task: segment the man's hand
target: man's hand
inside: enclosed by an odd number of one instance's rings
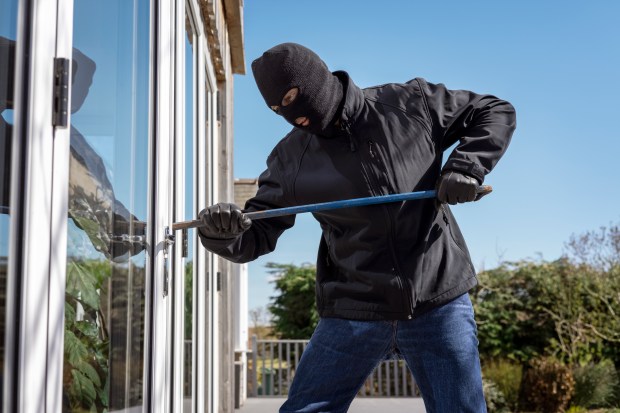
[[[448,203],[452,205],[477,200],[477,190],[479,183],[476,178],[454,171],[447,170],[440,177],[438,183],[437,197],[441,203]]]
[[[236,237],[248,229],[252,223],[251,219],[246,216],[237,205],[230,203],[219,203],[203,209],[197,217],[205,224],[198,229],[203,236],[210,238],[231,239]]]

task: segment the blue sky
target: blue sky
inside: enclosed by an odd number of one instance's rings
[[[392,82],[402,82],[418,77],[456,89],[467,89],[480,93],[490,93],[511,102],[517,109],[518,125],[509,150],[485,182],[494,186],[494,193],[478,203],[456,206],[453,210],[467,241],[474,263],[478,270],[495,267],[499,261],[532,258],[557,259],[564,250],[564,244],[571,235],[620,221],[620,186],[617,182],[620,147],[620,25],[616,24],[620,11],[620,2],[612,1],[528,1],[510,2],[488,1],[328,1],[246,0],[244,12],[244,32],[247,76],[235,76],[235,178],[257,177],[264,168],[267,155],[291,127],[267,108],[255,85],[250,68],[250,62],[275,44],[290,41],[300,43],[316,51],[332,70],[346,70],[360,87]],[[275,252],[250,263],[250,308],[266,305],[274,291],[264,267],[267,262],[294,263],[314,262],[320,234],[318,225],[308,214],[298,217],[296,225],[282,236]]]

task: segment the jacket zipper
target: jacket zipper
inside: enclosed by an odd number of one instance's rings
[[[404,286],[405,282],[408,286],[407,280],[403,280],[402,273],[394,248],[394,239],[395,237],[393,227],[394,227],[392,215],[386,205],[382,205],[382,210],[387,217],[387,221],[389,230],[389,245],[394,267],[391,271],[396,271],[396,277],[400,287],[401,293],[405,295],[408,306],[406,310],[407,316],[408,319],[412,319],[413,307],[413,301],[411,295]],[[373,196],[379,195],[375,189],[373,184],[376,184],[373,177],[366,169],[361,155],[358,151],[362,172],[366,178]],[[345,121],[342,124],[342,128],[349,138],[350,148],[351,152],[356,152],[356,147],[353,138],[349,123]],[[369,140],[369,155],[374,159],[375,154],[372,148],[373,142]]]
[[[352,136],[352,133],[350,127],[350,123],[343,120],[342,125],[342,130],[344,130],[347,135],[349,139],[349,145],[351,153],[356,151],[356,146]]]
[[[389,209],[386,205],[382,205],[382,209],[387,217],[387,221],[389,230],[389,245],[394,267],[391,271],[396,271],[396,276],[402,293],[405,295],[408,306],[407,311],[406,310],[408,319],[412,319],[413,305],[413,301],[410,293],[409,292],[409,286],[407,280],[402,277],[402,273],[397,256],[395,252],[394,243],[395,236],[394,231],[394,226],[395,226],[393,217]],[[378,195],[373,186],[373,184],[377,184],[372,174],[367,171],[366,170],[362,159],[360,155],[360,160],[363,172],[367,175],[368,182],[371,186],[371,191],[375,197]],[[371,140],[368,141],[369,147],[369,154],[372,159],[375,159],[374,142]],[[408,288],[404,288],[406,284]]]

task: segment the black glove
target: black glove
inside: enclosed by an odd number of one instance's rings
[[[203,222],[203,226],[199,227],[200,233],[204,236],[210,238],[227,239],[231,239],[236,237],[248,229],[252,224],[251,219],[244,215],[240,208],[236,205],[231,203],[219,203],[203,209],[197,217]]]
[[[452,205],[477,200],[477,190],[479,183],[476,178],[454,171],[449,170],[444,172],[443,172],[439,179],[438,184],[437,197],[441,203],[448,203]]]

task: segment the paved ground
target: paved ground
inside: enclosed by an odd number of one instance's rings
[[[421,398],[356,398],[349,409],[349,413],[425,413],[423,402]],[[248,398],[244,406],[235,412],[242,413],[276,413],[284,400],[283,398]]]

